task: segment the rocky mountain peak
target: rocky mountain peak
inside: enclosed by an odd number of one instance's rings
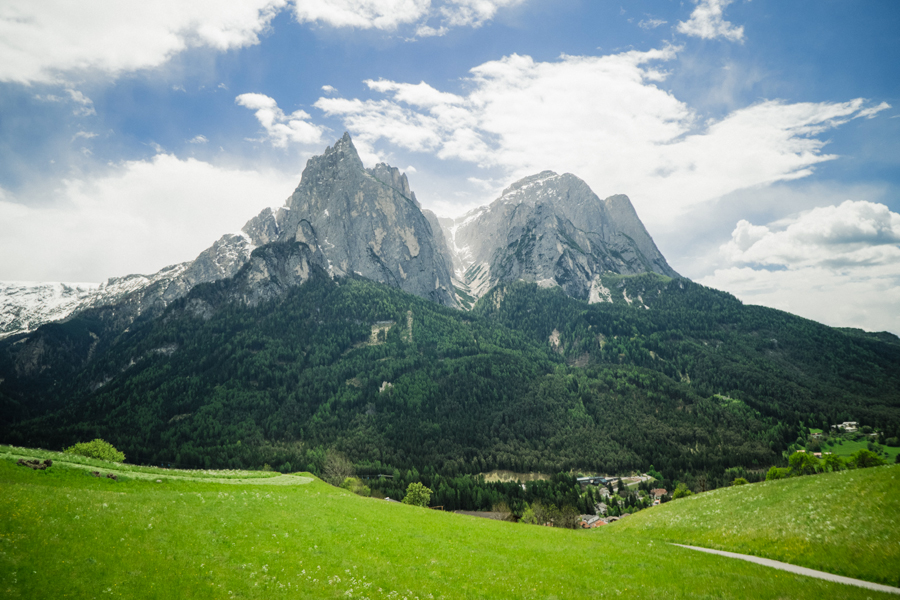
[[[410,187],[406,175],[383,162],[370,169],[364,168],[350,136],[346,135],[322,155],[309,160],[298,186],[288,201],[283,223],[277,227],[280,241],[296,241],[307,245],[322,256],[325,269],[333,275],[357,274],[452,307],[456,304],[447,259],[437,246],[433,230]]]
[[[478,298],[500,282],[523,280],[549,287],[560,286],[568,295],[590,301],[598,296],[592,292],[601,274],[634,274],[653,272],[672,277],[678,275],[664,259],[638,217],[627,195],[616,195],[601,201],[584,181],[574,175],[544,171],[513,183],[489,206],[472,211],[449,226],[448,230],[457,287],[471,298]]]

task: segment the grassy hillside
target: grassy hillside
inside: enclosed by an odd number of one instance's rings
[[[681,543],[760,556],[846,576],[900,587],[900,495],[897,490],[900,479],[900,464],[882,467],[770,481],[722,489],[681,499],[638,513],[615,525],[618,530],[650,539]]]
[[[163,483],[123,475],[118,482],[91,477],[82,469],[58,463],[45,472],[18,467],[8,456],[0,459],[0,589],[6,598],[282,598],[589,598],[618,597],[773,598],[887,598],[878,593],[777,572],[760,566],[670,546],[618,525],[591,532],[552,529],[479,519],[358,497],[316,480],[292,486],[266,486],[263,482],[215,483],[197,480],[165,479]]]

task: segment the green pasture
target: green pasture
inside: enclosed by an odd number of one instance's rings
[[[831,452],[843,458],[847,458],[852,454],[860,450],[868,448],[868,444],[870,440],[864,439],[859,440],[842,440],[842,444],[832,443],[823,443],[821,447],[823,452]],[[898,454],[900,454],[900,447],[881,446],[882,450],[888,455],[887,459],[890,463],[894,463]]]
[[[492,521],[355,496],[309,476],[292,476],[299,485],[272,486],[246,479],[228,484],[186,477],[147,479],[123,472],[118,481],[90,476],[90,471],[60,461],[45,472],[21,467],[8,454],[0,460],[0,593],[6,598],[328,598],[528,598],[683,597],[706,598],[875,598],[887,595],[798,576],[739,561],[696,552],[666,544],[664,529],[625,527],[626,521],[594,531],[574,531]],[[657,512],[675,514],[697,502],[678,500]],[[890,482],[897,470],[872,469]]]
[[[851,577],[894,586],[900,586],[900,464],[881,467],[783,479],[720,489],[670,502],[635,514],[615,525],[617,533],[640,536],[648,540],[674,542],[755,555]]]

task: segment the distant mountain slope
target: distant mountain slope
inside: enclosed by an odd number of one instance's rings
[[[461,312],[356,276],[334,280],[315,262],[311,247],[296,242],[261,246],[235,277],[197,287],[157,319],[142,321],[105,343],[101,322],[84,317],[42,327],[35,336],[0,342],[0,438],[14,443],[55,447],[100,435],[136,457],[193,465],[252,466],[278,448],[279,460],[295,462],[306,447],[338,447],[356,461],[453,473],[503,468],[521,472],[577,469],[608,472],[656,467],[672,479],[687,471],[720,477],[725,468],[769,466],[806,426],[854,419],[893,431],[900,425],[900,348],[875,340],[862,339],[771,309],[745,306],[727,294],[653,274],[600,278],[613,300],[592,305],[525,282],[501,285],[480,300],[473,313]]]
[[[553,347],[572,364],[615,363],[632,364],[664,373],[673,379],[685,381],[703,395],[721,395],[745,404],[764,414],[820,428],[848,420],[862,420],[900,432],[900,348],[895,335],[891,341],[845,332],[778,310],[744,304],[729,294],[704,287],[684,279],[671,279],[653,274],[630,277],[604,276],[599,279],[610,301],[588,306],[557,292],[519,283],[500,285],[479,301],[476,312],[529,335],[534,341],[552,340]]]

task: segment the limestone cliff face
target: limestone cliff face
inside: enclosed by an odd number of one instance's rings
[[[447,258],[441,253],[432,228],[410,188],[406,177],[395,168],[382,163],[371,169],[365,169],[349,136],[345,136],[321,155],[309,160],[298,187],[288,201],[278,240],[302,242],[324,257],[326,270],[333,275],[357,274],[448,306],[456,306]]]
[[[522,280],[534,282],[547,287],[560,286],[568,295],[590,301],[600,275],[613,273],[626,275],[653,272],[672,277],[679,276],[666,262],[644,227],[626,196],[618,195],[602,200],[593,193],[586,183],[573,175],[546,171],[511,184],[492,205],[474,210],[449,226],[457,285],[473,298],[480,297],[499,282]]]

